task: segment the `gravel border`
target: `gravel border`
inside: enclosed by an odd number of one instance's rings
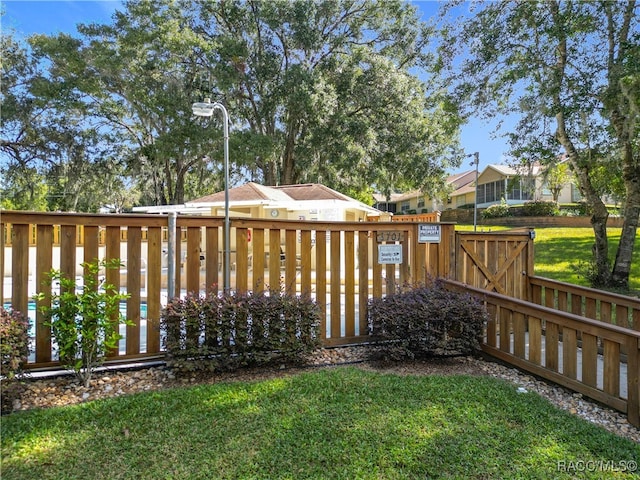
[[[219,373],[207,375],[186,374],[180,375],[163,365],[132,369],[106,367],[97,372],[91,386],[87,388],[77,383],[74,376],[60,372],[47,377],[23,379],[18,385],[19,393],[13,401],[13,411],[19,411],[80,403],[98,399],[192,384],[239,380],[243,381],[258,380],[296,373],[305,369],[355,364],[362,369],[408,375],[425,375],[436,374],[453,375],[460,374],[489,376],[510,382],[523,391],[534,391],[559,408],[600,426],[615,434],[640,444],[640,429],[628,423],[625,415],[561,387],[541,380],[508,366],[481,358],[468,356],[441,358],[434,358],[429,360],[382,364],[368,362],[367,356],[371,346],[352,346],[321,349],[310,358],[307,367],[295,368],[279,367],[241,370],[231,373]]]

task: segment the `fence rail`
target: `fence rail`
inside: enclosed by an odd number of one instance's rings
[[[446,281],[448,288],[471,293],[481,298],[491,314],[482,348],[485,352],[517,367],[571,389],[627,414],[630,423],[640,427],[640,390],[639,386],[640,368],[640,332],[630,329],[524,301],[453,281]]]
[[[237,291],[261,291],[280,287],[294,294],[310,294],[323,310],[321,334],[325,346],[368,341],[367,301],[393,293],[399,284],[424,281],[428,276],[449,278],[449,288],[462,289],[482,298],[491,313],[483,348],[490,355],[579,392],[626,413],[633,424],[638,425],[639,319],[640,306],[638,300],[533,276],[533,236],[526,232],[471,233],[454,231],[455,224],[439,223],[442,239],[437,243],[419,243],[419,223],[403,222],[326,222],[235,218],[231,220],[231,289]],[[168,268],[168,215],[100,215],[1,212],[0,227],[11,236],[0,235],[0,270],[3,274],[0,299],[22,312],[31,311],[34,317],[34,353],[27,368],[57,367],[50,331],[37,307],[50,305],[50,294],[36,305],[31,298],[42,289],[43,280],[53,267],[70,277],[82,277],[79,265],[83,260],[120,258],[124,265],[120,271],[106,270],[106,281],[131,296],[121,308],[132,324],[122,328],[121,346],[107,359],[112,363],[134,359],[155,358],[163,354],[159,321],[162,307],[170,297],[193,293],[218,292],[224,266],[222,217],[179,216],[176,221],[175,269]],[[380,264],[379,250],[389,244],[403,256],[401,264]],[[172,282],[168,282],[168,271],[176,271]]]
[[[35,319],[35,355],[28,364],[30,368],[56,366],[51,336],[39,307],[50,305],[50,295],[36,305],[32,300],[34,294],[43,290],[43,282],[51,269],[56,268],[70,278],[81,277],[80,263],[86,260],[120,258],[124,265],[120,271],[105,271],[106,281],[130,296],[123,308],[125,316],[133,323],[124,329],[120,348],[110,355],[112,361],[159,355],[162,349],[159,322],[162,307],[170,297],[193,293],[218,292],[224,264],[223,245],[223,219],[219,217],[179,216],[176,222],[177,238],[174,282],[168,282],[168,217],[161,215],[98,215],[3,212],[0,221],[4,230],[11,232],[10,242],[0,247],[0,269],[5,280],[0,287],[0,299],[22,312],[33,311]],[[231,222],[231,289],[235,291],[261,291],[280,287],[290,293],[311,295],[324,311],[321,332],[325,346],[366,341],[368,333],[366,305],[369,299],[392,293],[399,284],[423,281],[428,276],[446,276],[450,268],[454,224],[438,224],[442,230],[442,241],[438,243],[418,243],[418,224],[390,222],[313,222],[233,218]],[[378,249],[389,244],[397,245],[403,256],[402,264],[379,264]],[[82,243],[78,246],[79,230],[83,230]],[[34,230],[36,234],[36,245],[31,245]],[[54,231],[59,231],[59,244],[55,240]],[[168,292],[169,284],[174,285],[174,291]]]
[[[595,289],[573,285],[553,280],[530,275],[529,280],[532,290],[531,301],[537,304],[600,321],[640,331],[640,299],[616,294]]]

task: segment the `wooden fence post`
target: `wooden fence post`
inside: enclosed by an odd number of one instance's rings
[[[120,226],[107,226],[106,229],[105,240],[106,256],[105,260],[118,259],[121,261],[120,244],[121,243],[120,230]],[[107,284],[113,286],[109,293],[116,293],[120,291],[120,268],[107,268],[105,274]],[[118,347],[116,347],[107,352],[107,357],[116,357],[119,355],[119,351]],[[112,317],[111,321],[115,323],[119,322],[118,314],[116,314]]]
[[[36,261],[36,292],[43,292],[43,284],[47,283],[48,275],[52,268],[53,232],[53,226],[49,225],[37,225],[37,232]],[[40,309],[43,307],[51,307],[51,287],[44,289],[44,298],[36,303],[36,323],[35,327],[36,335],[36,342],[35,361],[39,363],[51,362],[51,349],[52,345],[51,336],[51,327],[45,325],[46,321],[46,317]]]
[[[535,246],[534,244],[535,232],[532,228],[529,231],[529,238],[526,251],[527,259],[526,271],[525,280],[525,287],[526,291],[524,300],[531,301],[533,293],[532,294],[533,288],[529,280],[530,277],[534,275],[535,271],[534,264],[534,258]]]
[[[147,348],[147,353],[157,353],[161,350],[160,339],[160,325],[159,321],[161,313],[162,266],[162,227],[148,227],[148,252],[146,272],[147,314],[147,330],[146,334]]]
[[[639,379],[640,375],[640,340],[629,336],[627,344],[628,353],[627,354],[627,392],[627,417],[630,424],[640,427],[640,383]]]

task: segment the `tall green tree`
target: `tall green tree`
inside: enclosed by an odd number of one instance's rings
[[[34,52],[28,43],[16,40],[10,32],[2,35],[2,120],[0,126],[0,171],[2,175],[2,200],[5,208],[40,210],[70,210],[97,211],[105,197],[100,188],[104,175],[98,165],[107,161],[104,150],[107,138],[85,119],[85,110],[52,76],[41,56]]]
[[[512,136],[514,152],[524,154],[544,151],[553,159],[560,148],[564,150],[583,196],[591,207],[595,242],[596,286],[627,287],[640,209],[640,148],[639,137],[640,59],[637,1],[567,1],[545,0],[533,2],[482,2],[467,20],[446,28],[444,56],[453,62],[456,52],[467,54],[452,77],[457,83],[457,95],[466,102],[470,112],[482,111],[485,115],[508,114],[519,116],[520,120]],[[591,172],[614,158],[620,163],[625,187],[625,221],[613,264],[609,260],[606,223],[608,212]],[[460,47],[455,53],[450,50],[451,44]]]
[[[434,77],[430,90],[413,73],[430,65],[433,59],[426,51],[433,32],[419,20],[414,7],[402,1],[328,0],[259,1],[226,2],[192,1],[182,2],[183,9],[191,12],[191,28],[202,42],[201,61],[212,74],[211,90],[215,98],[227,104],[246,143],[245,167],[258,174],[266,184],[287,184],[317,180],[342,190],[357,187],[364,191],[371,186],[396,188],[406,184],[425,187],[442,177],[443,166],[452,159],[457,140],[458,115]]]
[[[553,200],[557,205],[560,195],[565,186],[571,182],[572,176],[567,163],[561,162],[556,163],[551,163],[547,165],[542,174],[544,183],[551,192]]]
[[[214,159],[204,153],[215,139],[210,130],[199,128],[191,114],[193,92],[200,70],[193,52],[193,43],[181,11],[173,1],[126,2],[124,11],[116,11],[111,24],[78,25],[78,37],[60,35],[53,37],[39,36],[31,40],[38,53],[50,62],[49,81],[65,92],[69,107],[74,102],[83,110],[86,120],[98,125],[101,131],[108,131],[118,151],[118,159],[126,165],[125,174],[134,182],[143,204],[175,204],[185,202],[185,191],[191,189],[195,196],[209,192],[210,183],[215,183]]]
[[[414,7],[398,0],[375,2],[360,0],[224,1],[130,0],[104,25],[78,25],[78,35],[35,36],[28,40],[40,65],[46,67],[32,96],[55,112],[50,123],[70,126],[54,172],[53,193],[73,200],[70,208],[82,208],[82,193],[92,191],[76,180],[89,177],[89,172],[115,172],[126,177],[119,191],[138,191],[140,203],[157,204],[179,203],[219,188],[222,159],[222,131],[215,116],[211,127],[191,115],[191,104],[207,96],[226,105],[232,121],[232,173],[270,184],[320,181],[341,190],[367,192],[371,186],[390,191],[404,186],[430,189],[442,181],[446,164],[455,164],[459,117],[437,76],[426,77],[429,83],[417,79],[417,71],[425,73],[434,60],[426,48],[432,31],[419,20]],[[63,140],[53,130],[44,136],[57,148]],[[84,148],[69,149],[74,143]],[[47,132],[39,125],[38,134]]]
[[[47,210],[47,192],[46,179],[43,175],[41,159],[51,154],[49,146],[44,138],[38,134],[39,119],[46,115],[46,108],[36,102],[30,91],[32,85],[40,74],[39,66],[29,53],[25,45],[16,40],[12,32],[4,32],[0,37],[0,46],[3,53],[0,81],[1,86],[0,93],[2,112],[0,120],[0,195],[3,208],[12,209],[24,209]]]

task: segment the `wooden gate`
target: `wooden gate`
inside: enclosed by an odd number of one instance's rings
[[[455,231],[455,260],[453,264],[454,271],[451,276],[459,281],[475,287],[484,289],[524,300],[530,300],[529,276],[534,274],[533,230],[483,233]]]

